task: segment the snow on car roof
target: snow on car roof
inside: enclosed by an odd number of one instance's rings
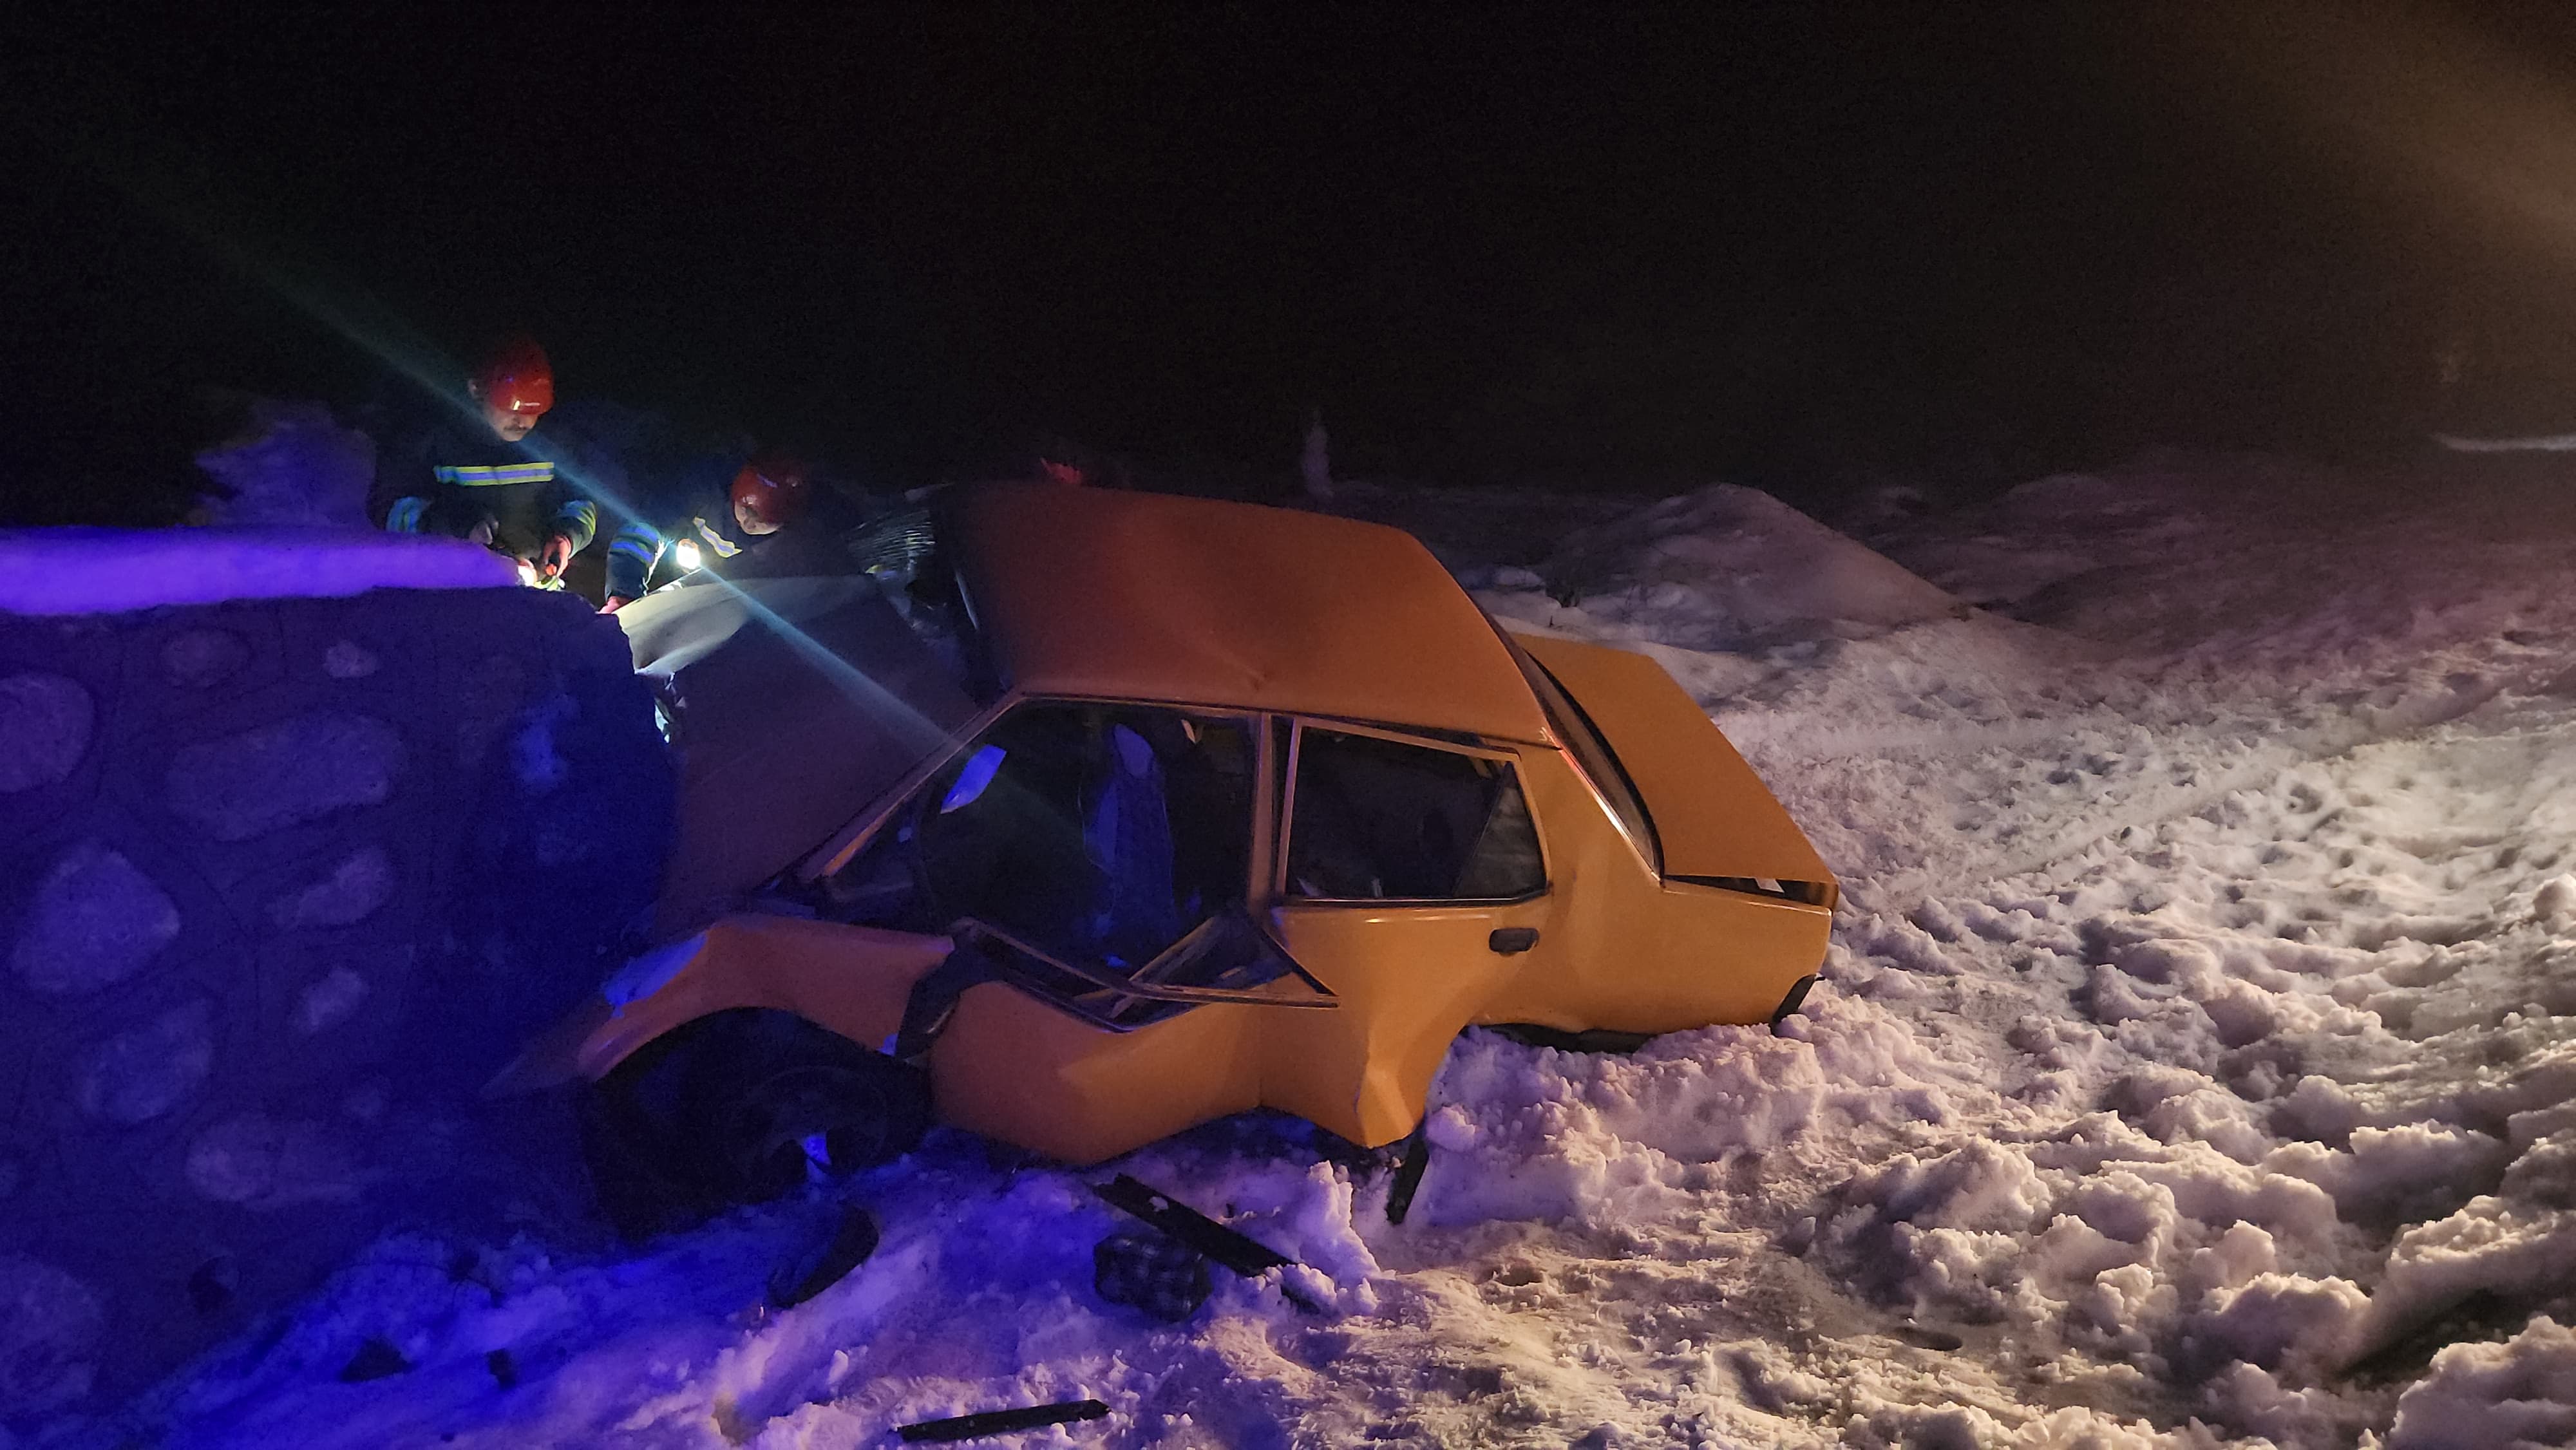
[[[1019,693],[1155,700],[1376,721],[1530,742],[1549,740],[1542,712],[1494,626],[1421,543],[1398,529],[1346,519],[1227,501],[1041,484],[979,486],[962,497],[954,523],[969,606],[1003,677]]]

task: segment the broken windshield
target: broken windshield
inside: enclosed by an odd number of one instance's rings
[[[1022,986],[1121,1030],[1202,1000],[1306,1003],[1312,984],[1267,990],[1296,972],[1242,916],[1249,878],[1257,758],[1251,720],[1153,707],[1043,700],[1018,707],[922,784],[851,861],[816,882],[816,907],[835,920],[924,932],[962,932],[982,942],[1000,970]]]

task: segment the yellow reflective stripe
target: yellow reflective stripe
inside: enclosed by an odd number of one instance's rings
[[[519,484],[551,481],[555,476],[555,466],[550,460],[524,463],[488,466],[436,466],[432,472],[440,483],[469,487]]]
[[[730,558],[741,551],[741,546],[732,542],[717,531],[701,516],[693,520],[698,531],[707,541],[719,558]]]

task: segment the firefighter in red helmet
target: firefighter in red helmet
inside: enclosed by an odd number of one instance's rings
[[[771,535],[803,515],[808,501],[808,473],[802,461],[783,454],[765,453],[748,460],[733,478],[728,488],[729,511],[741,533],[752,536]]]
[[[810,514],[814,488],[807,465],[798,457],[776,450],[763,450],[736,466],[730,461],[742,455],[704,457],[681,474],[670,494],[675,501],[655,519],[636,518],[620,529],[609,545],[605,611],[612,612],[642,595],[666,552],[676,554],[682,571],[708,566],[722,573],[778,572],[793,565],[793,571],[848,572],[848,562],[800,548],[766,550],[776,556],[755,567],[744,555],[774,535],[790,531]]]
[[[554,382],[548,357],[533,339],[518,334],[495,343],[466,381],[474,417],[443,419],[380,463],[370,513],[388,531],[437,534],[473,539],[521,561],[538,583],[557,582],[571,556],[587,546],[596,531],[597,507],[576,489],[544,447],[527,442],[542,415],[554,405]]]
[[[500,343],[468,382],[468,391],[496,436],[507,442],[521,442],[554,403],[554,386],[549,360],[533,339],[518,335]]]

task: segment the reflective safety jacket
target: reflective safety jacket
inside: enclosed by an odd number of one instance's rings
[[[630,599],[642,596],[664,551],[683,540],[695,543],[704,564],[719,566],[751,546],[756,538],[740,529],[732,513],[729,485],[742,460],[734,454],[712,454],[696,458],[672,472],[615,533],[608,548],[606,594]]]
[[[519,443],[504,442],[479,423],[463,420],[434,426],[408,446],[380,462],[369,512],[388,531],[468,537],[488,522],[493,548],[524,560],[536,557],[551,534],[566,535],[575,553],[588,546],[597,529],[597,508],[561,472],[542,447],[542,431]]]

